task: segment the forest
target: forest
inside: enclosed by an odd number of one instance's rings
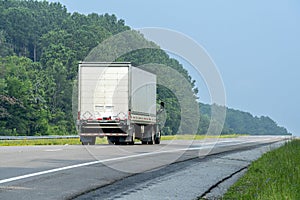
[[[46,1],[22,0],[0,0],[0,103],[0,135],[61,135],[76,134],[75,122],[72,106],[72,94],[77,75],[78,62],[84,60],[95,47],[108,38],[121,32],[131,30],[125,23],[124,19],[119,19],[113,14],[99,14],[93,13],[86,15],[78,13],[69,13],[64,5],[57,3],[50,3]],[[168,66],[180,73],[189,83],[189,91],[194,94],[194,98],[190,99],[190,103],[199,105],[200,115],[200,121],[197,134],[206,134],[210,119],[211,105],[199,103],[197,97],[199,88],[195,88],[195,82],[181,64],[161,49],[141,49],[122,56],[116,61],[128,61],[137,66],[149,63],[156,63]],[[280,135],[289,134],[285,128],[279,126],[267,116],[257,117],[245,112],[226,108],[227,114],[222,134],[236,133],[241,134],[270,134]],[[157,93],[158,99],[165,102],[167,115],[163,134],[167,135],[174,134],[178,132],[189,133],[189,124],[185,122],[178,130],[181,118],[180,105],[178,100],[172,92],[164,87],[158,86]],[[137,33],[138,37],[144,37]]]

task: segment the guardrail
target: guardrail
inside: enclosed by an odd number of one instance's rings
[[[79,138],[79,135],[65,135],[59,136],[61,135],[56,136],[55,135],[51,136],[0,136],[0,140],[29,140],[46,139],[64,139]]]

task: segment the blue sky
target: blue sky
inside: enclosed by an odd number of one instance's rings
[[[58,0],[66,6],[69,12],[77,12],[87,14],[94,12],[100,14],[108,13],[114,14],[120,19],[124,19],[127,25],[133,28],[154,27],[168,28],[186,34],[204,47],[216,64],[222,76],[226,90],[227,102],[228,107],[243,110],[258,116],[267,115],[296,135],[300,135],[300,108],[299,104],[300,100],[300,50],[300,2],[296,0],[249,0],[245,1],[231,0],[206,0],[191,0],[187,1],[177,0],[153,0],[149,1],[133,0],[120,1],[114,0],[87,0],[83,1],[65,0]],[[204,84],[199,80],[200,98],[203,102],[209,102],[209,97]],[[195,75],[195,79],[201,79]]]

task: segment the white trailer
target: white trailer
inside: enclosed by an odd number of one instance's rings
[[[115,62],[111,63],[101,62],[79,62],[78,92],[78,119],[77,124],[82,144],[95,144],[96,137],[107,137],[109,143],[116,144],[134,144],[135,139],[141,140],[143,144],[160,144],[160,130],[157,121],[156,90],[156,75],[141,69],[134,67],[128,62]],[[160,110],[165,106],[162,102]]]

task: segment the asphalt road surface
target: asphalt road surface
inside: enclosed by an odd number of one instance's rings
[[[286,140],[286,137],[262,136],[258,137],[241,137],[229,139],[212,139],[189,141],[180,140],[164,141],[159,145],[142,145],[138,144],[130,146],[99,145],[91,146],[70,145],[60,146],[34,146],[0,147],[0,199],[82,199],[117,199],[135,199],[129,194],[134,193],[135,198],[148,199],[152,196],[156,199],[174,199],[175,192],[169,193],[168,187],[180,193],[187,190],[181,187],[183,186],[190,188],[199,196],[208,191],[219,181],[213,174],[208,174],[202,181],[204,187],[201,191],[188,185],[193,178],[193,171],[205,168],[214,156],[251,151],[273,143]],[[226,171],[222,162],[214,162],[214,170],[221,171],[225,176],[239,170],[229,166]],[[228,162],[236,162],[233,158]],[[192,199],[188,195],[185,199]],[[198,169],[194,168],[197,163]],[[162,191],[157,188],[164,188]]]

